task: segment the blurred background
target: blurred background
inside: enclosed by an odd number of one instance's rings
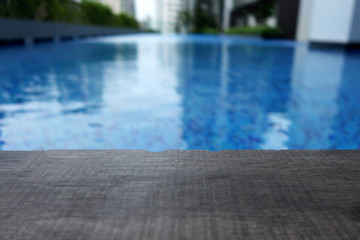
[[[245,0],[90,0],[0,0],[0,17],[5,18],[28,19],[39,21],[48,21],[130,28],[151,32],[157,32],[167,34],[178,33],[229,34],[259,35],[267,38],[281,37],[303,41],[314,40],[345,43],[360,40],[360,27],[354,23],[359,20],[360,2],[353,0],[346,0],[342,1],[336,0]]]
[[[27,19],[38,21],[47,21],[129,28],[150,32],[157,32],[166,34],[177,33],[226,34],[258,35],[267,38],[287,38],[302,41],[316,41],[342,43],[356,42],[360,40],[360,27],[356,23],[360,18],[360,2],[355,0],[293,0],[289,1],[285,0],[81,0],[0,0],[0,17],[4,18]]]
[[[355,0],[94,0],[0,0],[0,150],[73,149],[144,149],[158,151],[168,149],[203,149],[212,150],[235,149],[360,149],[359,67],[360,63],[360,1]]]

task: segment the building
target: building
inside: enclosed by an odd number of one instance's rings
[[[162,32],[167,33],[175,32],[176,23],[180,10],[187,9],[192,12],[196,9],[200,9],[210,12],[215,16],[217,28],[225,31],[231,27],[252,26],[264,24],[271,26],[278,26],[283,32],[283,36],[286,38],[309,42],[344,44],[360,44],[360,4],[360,0],[272,0],[158,0],[158,27]],[[268,8],[272,8],[272,15],[264,14],[264,9],[266,13]]]
[[[126,13],[130,15],[135,16],[135,5],[134,0],[94,0],[110,7],[115,14],[124,13]]]
[[[224,0],[157,0],[158,22],[159,29],[164,33],[174,33],[175,31],[178,15],[182,10],[188,10],[192,12],[196,9],[200,9],[211,12],[215,16],[218,27],[222,25],[223,4]]]
[[[224,10],[224,6],[225,0],[196,0],[194,4],[193,5],[195,8],[200,9],[204,11],[210,12],[215,18],[217,28],[220,29],[222,28],[223,16]]]
[[[250,10],[258,7],[265,2],[274,1],[272,0],[192,0],[187,3],[186,7],[190,10],[199,9],[210,12],[215,18],[216,22],[217,28],[225,31],[230,27],[237,27],[245,25],[251,25],[249,19],[251,16],[251,12]]]
[[[136,12],[136,18],[140,25],[141,29],[145,30],[155,31],[159,31],[158,20],[159,22],[157,11],[157,0],[139,0],[135,1],[136,5],[135,4]]]
[[[163,33],[174,33],[175,31],[178,16],[179,12],[186,8],[187,1],[185,0],[158,0],[157,4],[158,20],[158,26],[159,30]]]
[[[92,0],[100,3],[101,3],[110,7],[115,14],[120,13],[120,0]]]
[[[309,0],[301,0],[299,6],[299,12],[297,20],[297,24],[296,39],[299,41],[305,41],[317,43],[330,43],[343,45],[360,44],[360,1],[356,0],[315,0],[317,1]]]
[[[126,13],[132,16],[135,16],[135,5],[134,0],[120,0],[120,9],[119,13],[120,12]]]
[[[283,30],[285,37],[298,40],[298,41],[314,43],[326,43],[344,45],[360,44],[360,25],[358,24],[360,21],[360,1],[356,0],[295,0],[291,1],[285,0],[276,0],[277,6],[277,26]]]

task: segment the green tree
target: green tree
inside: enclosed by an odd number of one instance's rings
[[[48,12],[47,16],[45,20],[50,21],[54,21],[72,23],[80,23],[81,21],[81,10],[79,5],[71,0],[48,0],[47,3],[48,9],[47,7]]]
[[[15,18],[34,19],[35,19],[35,17],[36,9],[40,7],[41,3],[45,2],[44,1],[38,0],[6,0],[3,4],[3,5],[5,9],[3,17]]]
[[[265,24],[265,20],[270,17],[274,15],[275,15],[275,1],[273,0],[264,0],[260,2],[258,3],[260,4],[255,4],[250,10],[250,11],[255,17],[259,25],[260,24]]]
[[[96,25],[120,27],[138,28],[139,26],[135,18],[126,14],[115,15],[109,7],[100,3],[88,0],[77,3],[72,0],[0,0],[0,17],[37,20],[38,21],[49,21],[73,23],[78,23]]]
[[[0,17],[3,16],[5,16],[6,11],[5,2],[4,1],[0,1]]]
[[[205,33],[209,32],[210,29],[215,30],[217,30],[216,21],[214,15],[207,11],[206,11],[199,9],[195,9],[193,13],[193,15],[189,10],[185,10],[181,11],[179,15],[178,15],[176,27],[177,32],[178,32],[182,29],[184,29],[188,32],[195,33]]]
[[[80,5],[81,9],[81,19],[82,23],[88,24],[101,25],[112,25],[113,21],[113,15],[112,11],[109,7],[99,3],[91,1],[82,1]]]
[[[193,32],[196,33],[205,33],[205,30],[208,29],[214,29],[217,27],[215,17],[210,12],[199,9],[195,9],[194,13],[193,26]]]
[[[41,21],[50,21],[73,22],[78,22],[79,18],[77,12],[79,12],[77,4],[70,0],[2,0],[0,3],[0,16],[5,17],[12,18],[29,19]]]
[[[116,27],[125,27],[138,29],[139,28],[139,24],[138,23],[134,17],[129,15],[125,13],[121,13],[119,14],[114,16],[113,19],[113,23],[112,25]]]
[[[193,18],[193,17],[190,11],[186,10],[181,10],[183,11],[180,11],[177,18],[176,27],[176,32],[180,32],[183,30],[187,32],[192,32]]]

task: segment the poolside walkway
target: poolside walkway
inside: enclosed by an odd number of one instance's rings
[[[173,150],[156,153],[139,150],[130,150],[110,151],[95,151],[0,152],[0,239],[136,239],[286,239],[360,239],[360,151],[224,151],[218,152]]]

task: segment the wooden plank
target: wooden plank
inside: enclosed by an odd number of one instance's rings
[[[224,151],[218,152],[173,150],[156,153],[139,150],[126,150],[112,151],[103,150],[95,151],[0,152],[0,239],[203,239],[359,239],[360,233],[360,151]]]

